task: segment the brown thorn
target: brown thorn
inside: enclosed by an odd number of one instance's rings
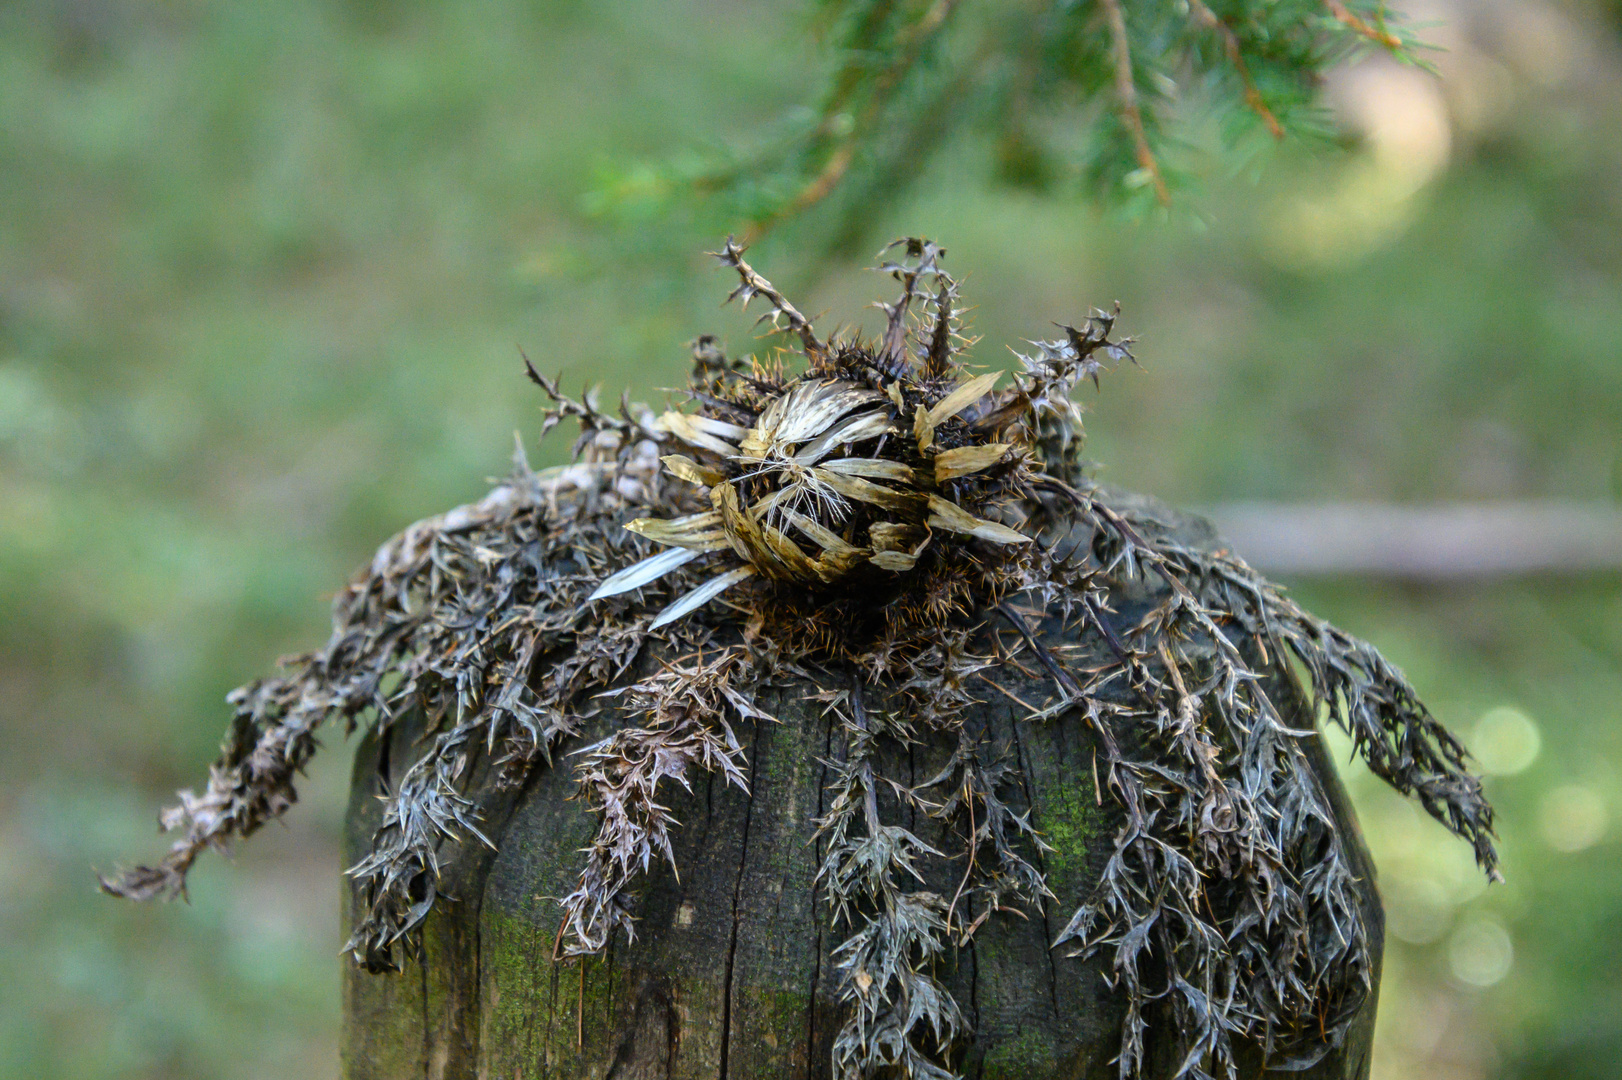
[[[1083,602],[1094,624],[1104,637],[1108,646],[1118,661],[1126,670],[1131,671],[1132,662],[1124,647],[1099,606],[1090,595],[1084,594]]]
[[[1158,644],[1158,652],[1171,677],[1180,697],[1186,698],[1190,696],[1183,681],[1179,666],[1174,660],[1165,641],[1161,640]]]
[[[534,383],[550,393],[552,388],[539,373],[521,346],[519,346],[520,355],[523,360],[528,378]]]

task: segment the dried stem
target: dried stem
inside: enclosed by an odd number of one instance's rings
[[[734,269],[741,279],[740,285],[728,295],[727,301],[738,299],[742,308],[746,309],[750,300],[757,295],[764,296],[772,309],[757,321],[770,321],[774,330],[796,333],[800,338],[807,356],[814,364],[827,355],[827,347],[814,333],[810,322],[768,281],[759,275],[742,257],[744,246],[737,243],[734,238],[729,236],[721,251],[711,253],[725,265]],[[779,318],[786,320],[787,326],[779,326]]]
[[[640,726],[627,726],[610,737],[578,751],[577,780],[587,809],[602,819],[575,891],[563,899],[564,918],[554,946],[554,956],[581,956],[599,953],[617,928],[634,939],[634,923],[620,902],[631,882],[658,856],[677,867],[670,832],[678,822],[657,799],[659,783],[668,779],[690,788],[686,775],[693,767],[720,774],[728,783],[748,792],[742,745],[736,737],[728,713],[740,720],[772,719],[754,707],[750,686],[755,679],[746,650],[732,647],[711,660],[689,659],[667,664],[661,672],[612,695],[627,697],[627,711],[647,717]]]

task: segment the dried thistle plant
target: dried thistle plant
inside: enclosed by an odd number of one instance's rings
[[[747,790],[741,725],[774,722],[754,704],[768,683],[811,680],[840,722],[817,875],[832,926],[849,931],[834,953],[848,1020],[834,1040],[834,1075],[947,1078],[969,1024],[932,966],[1000,913],[1061,903],[1071,914],[1051,945],[1103,956],[1127,1008],[1117,1066],[1123,1079],[1143,1075],[1145,1030],[1164,1016],[1180,1053],[1176,1077],[1235,1077],[1237,1047],[1254,1044],[1274,1066],[1304,1068],[1340,1043],[1367,996],[1373,963],[1348,844],[1301,745],[1313,733],[1280,711],[1279,665],[1293,654],[1309,672],[1315,704],[1346,729],[1375,772],[1473,844],[1481,867],[1496,875],[1491,812],[1458,744],[1377,651],[1305,613],[1233,555],[1187,548],[1129,502],[1092,485],[1075,464],[1083,427],[1071,391],[1131,355],[1102,311],[1024,356],[1008,387],[965,369],[961,303],[938,246],[913,238],[879,268],[902,286],[878,338],[828,340],[728,242],[718,257],[740,280],[733,298],[767,302],[763,320],[798,344],[805,366],[790,374],[784,355],[730,360],[706,337],[696,342],[688,409],[656,414],[622,399],[616,416],[528,368],[552,401],[544,426],[577,420],[576,464],[535,474],[519,455],[512,478],[481,502],[416,525],[389,542],[338,601],[328,646],[231,695],[237,716],[203,793],[184,792],[162,823],[181,834],[163,861],[102,881],[106,891],[136,899],[181,894],[195,857],[286,812],[320,725],[334,716],[385,733],[412,709],[425,715],[432,739],[387,799],[371,852],[350,870],[365,908],[346,950],[368,969],[397,967],[410,957],[436,898],[444,840],[482,841],[471,778],[479,763],[494,784],[521,784],[595,713],[612,709],[628,721],[608,738],[570,753],[585,809],[600,820],[574,892],[561,900],[557,955],[588,956],[635,927],[627,901],[639,875],[674,853],[659,787],[705,769]],[[1097,886],[1088,896],[1055,896],[1041,868],[1044,840],[1018,806],[1016,765],[969,730],[963,718],[1000,671],[1035,667],[1051,687],[1023,723],[1071,718],[1092,728],[1101,749],[1100,782],[1122,821]],[[881,773],[879,747],[923,739],[954,748],[938,775],[914,787]],[[885,816],[887,805],[938,819],[961,837],[960,850],[940,851]],[[1096,637],[1112,661],[1083,671],[1043,640],[1059,630]],[[952,863],[953,894],[925,889],[925,868]],[[1158,597],[1126,621],[1119,597]]]
[[[1031,538],[985,515],[1030,489],[1029,439],[1002,439],[1030,409],[1010,410],[991,392],[1000,372],[963,379],[955,357],[963,341],[957,325],[957,283],[939,267],[940,249],[924,240],[901,241],[917,264],[887,262],[879,268],[903,282],[903,294],[885,309],[889,325],[879,342],[822,342],[799,311],[742,259],[742,249],[731,239],[717,256],[742,279],[732,296],[746,304],[758,295],[769,305],[761,320],[798,335],[809,364],[793,378],[756,363],[747,374],[723,363],[692,389],[696,412],[667,411],[658,422],[694,456],[667,454],[662,461],[674,476],[708,490],[711,510],[673,519],[641,518],[626,527],[666,546],[666,550],[611,576],[591,596],[595,600],[636,589],[709,553],[729,552],[721,570],[659,613],[654,628],[684,617],[725,591],[756,576],[821,592],[828,588],[928,591],[910,578],[956,574],[952,536],[970,537],[990,545],[1025,545]],[[925,316],[909,327],[915,301]]]
[[[625,728],[580,752],[577,776],[588,809],[602,819],[576,890],[563,899],[563,928],[554,946],[558,955],[593,955],[604,949],[616,928],[634,937],[634,921],[619,904],[629,884],[659,855],[676,864],[669,831],[678,824],[669,810],[655,800],[659,782],[669,779],[688,787],[687,771],[694,767],[721,773],[727,782],[748,792],[743,749],[726,714],[732,712],[741,720],[773,720],[755,707],[747,689],[734,688],[733,681],[750,659],[742,650],[725,650],[710,662],[678,663],[617,693],[628,697],[628,709],[648,717],[642,726]],[[736,681],[745,688],[755,680],[744,671]]]

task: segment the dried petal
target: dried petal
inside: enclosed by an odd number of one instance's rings
[[[914,471],[904,463],[881,458],[841,458],[823,462],[821,468],[841,475],[873,479],[882,479],[908,484],[913,483]]]
[[[928,423],[931,428],[937,427],[947,419],[956,415],[987,394],[1001,377],[1002,372],[990,372],[969,380],[957,387],[928,411]]]
[[[726,422],[696,415],[668,411],[661,416],[659,422],[663,428],[690,445],[708,450],[724,457],[734,456],[738,453],[737,441],[748,435],[748,430]]]
[[[650,518],[635,519],[625,525],[625,529],[659,543],[691,548],[698,551],[714,551],[726,546],[725,532],[721,529],[722,518],[719,512],[712,511],[672,519]]]
[[[755,575],[755,568],[748,566],[734,569],[709,580],[702,585],[692,590],[660,612],[648,627],[651,631],[683,618],[733,586]]]
[[[981,471],[1001,461],[1010,449],[1010,443],[992,443],[981,445],[972,445],[941,452],[934,460],[936,483],[943,483],[947,480]]]
[[[610,576],[589,596],[588,600],[596,600],[621,594],[644,586],[701,556],[704,552],[677,547],[671,548],[644,559]]]
[[[687,482],[702,486],[713,486],[726,480],[726,474],[719,469],[702,465],[683,455],[671,454],[661,458],[662,462],[669,471],[678,478]]]
[[[893,430],[887,409],[857,415],[809,443],[791,457],[796,463],[808,465],[817,463],[836,447],[843,444],[861,442],[877,438]]]
[[[974,536],[980,539],[1002,544],[1020,544],[1030,542],[1030,537],[1004,525],[975,517],[948,500],[932,494],[928,496],[929,516],[927,522],[931,527]]]
[[[925,506],[923,497],[917,493],[899,491],[823,468],[815,468],[813,474],[842,496],[891,510],[909,514],[921,514]]]

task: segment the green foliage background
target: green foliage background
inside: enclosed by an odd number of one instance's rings
[[[767,129],[812,97],[826,69],[798,3],[618,3],[23,0],[0,10],[0,937],[0,1074],[38,1078],[333,1076],[338,1002],[336,835],[348,776],[338,734],[288,823],[195,874],[192,906],[136,907],[95,896],[91,869],[159,850],[147,824],[173,788],[200,781],[223,727],[225,691],[325,635],[325,599],[384,537],[410,521],[478,496],[538,422],[515,346],[549,369],[649,396],[681,379],[687,339],[709,330],[746,344],[749,321],[715,308],[727,284],[701,255],[726,228],[704,207],[667,219],[625,193],[640,166]],[[1375,60],[1334,81],[1348,147],[1336,156],[1278,153],[1259,186],[1216,179],[1194,203],[1206,226],[1113,223],[1086,203],[999,186],[984,132],[966,126],[905,189],[858,221],[865,252],[904,232],[940,239],[968,285],[981,357],[1117,297],[1145,368],[1113,376],[1094,408],[1090,449],[1109,480],[1193,505],[1253,497],[1305,501],[1622,497],[1622,68],[1613,6],[1514,2],[1409,8],[1436,20],[1438,80]],[[1417,587],[1351,580],[1298,582],[1307,605],[1382,646],[1494,769],[1508,884],[1485,890],[1463,846],[1362,774],[1349,774],[1393,914],[1376,1077],[1611,1077],[1622,1054],[1622,580],[1608,576]],[[830,219],[815,212],[760,242],[752,261],[812,311],[859,312],[874,288],[862,260],[827,254]]]

